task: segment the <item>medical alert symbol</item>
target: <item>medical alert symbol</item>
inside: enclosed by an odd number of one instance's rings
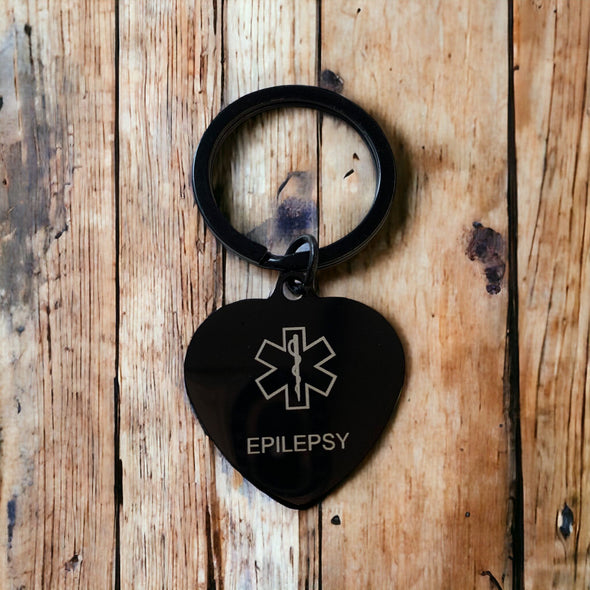
[[[311,390],[327,398],[336,380],[337,376],[322,366],[336,355],[324,336],[308,344],[305,327],[289,327],[282,330],[282,346],[266,339],[262,343],[255,358],[259,362],[270,369],[256,380],[257,385],[266,399],[270,399],[280,393],[284,393],[286,410],[309,409]]]

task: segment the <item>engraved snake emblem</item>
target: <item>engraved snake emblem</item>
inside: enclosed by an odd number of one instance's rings
[[[300,387],[301,381],[300,370],[300,366],[302,358],[300,354],[299,335],[295,334],[288,343],[287,348],[288,352],[293,358],[293,365],[291,372],[295,378],[295,392],[298,401],[301,401],[301,396]]]

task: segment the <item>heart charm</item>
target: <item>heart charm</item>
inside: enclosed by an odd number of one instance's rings
[[[354,470],[369,452],[384,429],[396,405],[404,379],[404,353],[396,332],[380,314],[363,304],[344,298],[323,298],[313,295],[290,301],[278,288],[269,299],[240,301],[221,308],[203,322],[191,340],[185,359],[185,379],[187,392],[194,410],[205,431],[232,465],[247,479],[272,498],[289,507],[303,509],[317,503]]]

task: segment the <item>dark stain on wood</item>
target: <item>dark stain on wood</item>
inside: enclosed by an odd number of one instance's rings
[[[339,516],[340,515],[334,515],[331,519],[331,524],[336,525],[341,525],[341,520]]]
[[[54,239],[59,239],[63,234],[69,230],[69,226],[67,224],[55,234]]]
[[[265,244],[270,248],[278,251],[283,250],[297,237],[304,233],[317,235],[317,206],[315,202],[315,175],[306,171],[294,171],[289,173],[285,179],[278,188],[276,198],[278,204],[274,216],[259,225],[247,234],[250,239]]]
[[[13,532],[16,522],[16,517],[17,497],[13,496],[7,503],[7,546],[9,550],[12,549]]]
[[[469,259],[473,261],[477,260],[483,265],[485,274],[487,281],[486,289],[488,293],[494,295],[500,293],[506,266],[504,259],[504,253],[505,247],[503,238],[499,233],[492,229],[484,226],[478,222],[474,222],[466,252]]]
[[[277,210],[277,227],[281,236],[292,235],[307,231],[307,229],[313,226],[316,213],[316,207],[313,201],[293,196],[280,203]]]
[[[497,579],[489,570],[486,570],[481,572],[481,576],[486,576],[489,578],[490,584],[490,588],[492,588],[496,590],[503,590],[502,587]]]
[[[572,534],[574,525],[574,516],[573,512],[569,506],[565,502],[563,508],[558,514],[557,524],[559,533],[566,539]]]
[[[317,233],[317,208],[314,197],[315,178],[312,173],[305,171],[294,171],[289,173],[278,189],[277,196],[278,205],[273,225],[273,241],[287,243],[303,233]]]
[[[344,84],[344,80],[336,73],[328,69],[324,69],[320,75],[320,87],[339,93],[343,91]]]
[[[74,554],[73,557],[66,562],[64,567],[67,572],[72,572],[76,570],[80,565],[82,561],[82,557],[78,554]]]
[[[43,78],[43,65],[33,59],[30,38],[32,29],[29,24],[24,26],[25,36],[15,28],[11,30],[5,46],[16,56],[10,63],[10,79],[14,81],[8,98],[4,87],[3,97],[11,99],[3,101],[3,134],[0,140],[0,168],[3,178],[0,194],[0,231],[5,238],[0,246],[0,306],[8,310],[16,303],[29,304],[34,291],[33,282],[39,273],[39,259],[47,249],[54,234],[53,227],[65,227],[64,182],[50,188],[49,173],[51,161],[55,162],[55,146],[49,146],[50,131],[44,99]],[[54,133],[55,141],[67,146],[69,140]],[[67,127],[63,124],[56,128],[67,134]]]
[[[224,584],[222,572],[223,568],[222,558],[223,554],[222,550],[223,542],[218,524],[220,520],[218,499],[213,493],[209,498],[206,509],[205,516],[205,531],[207,547],[207,590],[224,590]],[[214,451],[210,448],[209,461],[214,462]],[[214,474],[213,480],[208,483],[215,490]]]

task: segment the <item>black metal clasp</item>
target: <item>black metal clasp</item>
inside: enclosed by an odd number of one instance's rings
[[[308,260],[307,265],[304,271],[294,270],[290,270],[282,271],[277,282],[273,295],[277,293],[293,299],[297,299],[303,296],[317,295],[317,274],[319,259],[319,248],[317,240],[313,235],[307,234],[303,234],[294,240],[287,249],[284,256],[287,257],[295,253],[300,253],[307,254]],[[286,289],[291,296],[289,297],[285,291]]]

